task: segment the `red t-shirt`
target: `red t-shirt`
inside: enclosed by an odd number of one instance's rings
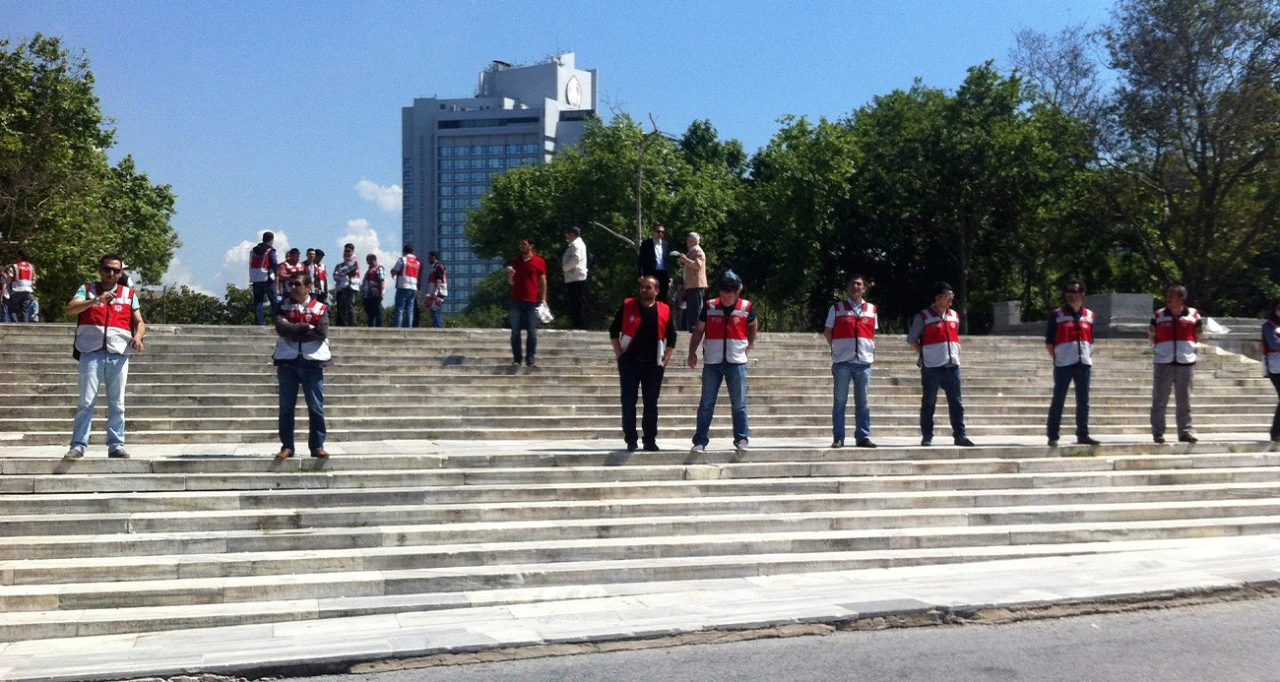
[[[512,300],[516,301],[537,303],[541,301],[538,290],[539,278],[547,275],[547,268],[544,259],[533,254],[527,262],[520,255],[513,259],[512,266],[515,270],[511,294]]]

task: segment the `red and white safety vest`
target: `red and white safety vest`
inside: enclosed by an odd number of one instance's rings
[[[1079,318],[1077,320],[1068,306],[1055,310],[1054,366],[1069,366],[1077,364],[1091,365],[1094,342],[1093,330],[1095,319],[1094,313],[1085,307],[1081,309]]]
[[[730,308],[724,308],[718,297],[708,302],[706,312],[705,332],[703,345],[705,364],[747,364],[748,332],[748,318],[752,309],[751,302],[741,298]]]
[[[270,281],[271,265],[275,251],[273,247],[269,247],[259,254],[255,250],[251,250],[249,267],[250,271],[250,283],[258,283]]]
[[[396,285],[397,289],[407,289],[416,290],[418,286],[418,281],[421,264],[419,260],[412,254],[405,254],[397,263],[393,268],[393,272],[396,276]]]
[[[1280,327],[1274,322],[1269,320],[1262,326],[1262,334],[1261,347],[1264,357],[1264,371],[1266,375],[1280,374],[1280,351],[1272,346],[1280,347]]]
[[[1195,339],[1197,325],[1201,317],[1195,308],[1186,307],[1183,315],[1175,317],[1166,307],[1157,310],[1154,317],[1155,331],[1155,345],[1154,362],[1158,364],[1191,364],[1196,362],[1197,358]]]
[[[940,367],[950,365],[960,366],[959,314],[954,310],[949,308],[945,314],[941,314],[931,306],[918,314],[924,325],[920,340],[920,344],[922,348],[921,359],[924,367]]]
[[[126,354],[130,353],[133,336],[133,316],[137,304],[134,290],[119,284],[114,291],[114,297],[109,304],[95,301],[102,291],[100,283],[84,284],[85,300],[95,300],[92,306],[79,314],[75,338],[75,349],[82,353],[86,353],[104,350],[113,354]]]
[[[280,336],[273,357],[277,360],[293,360],[302,359],[320,361],[327,361],[332,359],[327,339],[309,342],[294,342]],[[327,311],[327,306],[314,298],[302,303],[297,303],[290,297],[281,303],[281,314],[288,323],[317,325]]]
[[[317,293],[328,293],[327,269],[323,263],[312,263],[307,266],[312,282],[313,290]]]
[[[12,277],[10,284],[10,291],[14,293],[33,292],[33,287],[35,276],[35,269],[31,263],[24,261],[20,261],[11,266],[10,270]]]
[[[871,364],[874,360],[875,334],[877,326],[878,312],[876,306],[868,302],[863,303],[860,310],[855,311],[855,304],[849,299],[833,305],[834,315],[831,349],[833,363],[852,362]]]
[[[625,352],[633,341],[639,329],[642,320],[640,302],[634,298],[629,298],[624,301],[619,341],[621,349]],[[657,364],[661,364],[666,348],[666,332],[670,317],[670,306],[660,301],[654,302],[657,307]]]
[[[362,280],[360,289],[362,298],[374,298],[374,290],[380,288],[380,283],[385,280],[385,276],[383,266],[375,265],[369,269]]]
[[[287,262],[280,263],[277,269],[277,289],[283,293],[287,293],[287,282],[294,273],[307,271],[307,265],[302,262],[291,264]]]
[[[335,267],[334,274],[334,284],[337,289],[347,289],[358,290],[360,284],[359,280],[360,272],[358,261],[353,258],[344,261]]]

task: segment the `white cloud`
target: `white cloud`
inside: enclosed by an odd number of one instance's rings
[[[223,261],[221,269],[214,278],[216,281],[234,284],[239,287],[249,287],[248,270],[251,249],[259,242],[255,241],[243,240],[223,253]],[[275,230],[273,244],[283,261],[283,254],[290,248],[288,236],[283,231]]]
[[[174,256],[170,262],[168,269],[161,279],[162,284],[169,286],[185,286],[197,292],[208,295],[215,295],[207,289],[194,281],[194,274],[181,261],[179,257]]]
[[[385,212],[400,212],[402,207],[403,191],[399,185],[380,185],[367,179],[363,179],[353,187],[363,200],[375,203]]]

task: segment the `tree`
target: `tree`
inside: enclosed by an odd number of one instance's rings
[[[226,324],[227,308],[224,302],[213,296],[196,291],[186,286],[180,286],[158,290],[145,290],[140,297],[143,304],[144,316],[150,323],[173,324],[192,324],[217,325]]]
[[[1234,302],[1217,298],[1248,273],[1247,265],[1260,249],[1280,237],[1280,15],[1277,3],[1259,0],[1123,0],[1113,14],[1112,24],[1104,33],[1111,68],[1119,74],[1119,83],[1113,95],[1107,156],[1116,177],[1110,186],[1113,211],[1125,221],[1142,258],[1162,285],[1178,279],[1187,286],[1191,300],[1210,312],[1234,307]]]
[[[18,249],[27,249],[40,273],[36,291],[46,302],[47,318],[56,318],[78,285],[96,277],[96,261],[107,252],[119,253],[141,282],[157,283],[180,242],[169,222],[173,214],[175,197],[168,185],[153,185],[128,156],[111,168],[105,154],[115,137],[99,107],[89,62],[82,52],[73,55],[55,38],[38,35],[15,46],[0,40],[0,235],[0,258],[10,259]]]

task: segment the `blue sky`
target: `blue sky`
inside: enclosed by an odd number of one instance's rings
[[[171,184],[179,199],[174,224],[184,244],[167,278],[222,295],[226,282],[246,285],[245,246],[264,228],[285,234],[290,246],[319,246],[334,260],[343,241],[356,241],[359,249],[398,253],[400,110],[418,96],[465,97],[474,92],[479,72],[493,59],[530,64],[559,51],[574,51],[579,67],[599,71],[602,113],[619,109],[644,120],[651,112],[664,130],[678,134],[694,119],[709,118],[723,137],[739,138],[750,152],[767,143],[783,114],[838,117],[893,89],[909,87],[916,76],[931,86],[955,88],[969,66],[992,59],[1004,67],[1017,30],[1027,27],[1052,33],[1071,23],[1104,24],[1113,3],[1100,0],[873,0],[782,2],[577,1],[321,2],[228,1],[200,2],[0,0],[0,35],[13,42],[42,31],[88,52],[104,112],[117,121],[113,161],[129,153],[154,182]]]

